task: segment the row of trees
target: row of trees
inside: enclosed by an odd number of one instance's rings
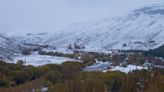
[[[78,57],[78,55],[74,54],[65,54],[63,53],[50,51],[50,52],[43,51],[39,51],[39,54],[42,55],[48,55],[53,56],[66,57],[73,58],[77,59]]]
[[[51,87],[50,92],[163,92],[164,90],[164,75],[158,73],[153,71],[136,71],[128,74],[127,75],[119,72],[109,72],[105,73],[99,72],[82,72],[80,78],[78,78],[61,83],[62,82],[57,83],[53,86]]]

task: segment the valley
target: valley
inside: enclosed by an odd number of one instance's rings
[[[154,4],[146,6],[134,10],[125,16],[119,17],[107,17],[105,18],[88,20],[84,22],[80,22],[74,23],[68,26],[61,29],[50,32],[44,32],[40,31],[35,32],[21,31],[16,31],[0,33],[0,92],[164,92],[164,22],[164,4]]]

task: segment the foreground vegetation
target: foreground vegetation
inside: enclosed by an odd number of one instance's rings
[[[82,70],[85,65],[84,63],[76,62],[67,62],[63,63],[60,65],[51,64],[38,67],[30,66],[23,66],[20,62],[16,64],[9,64],[2,61],[0,61],[0,92],[41,92],[45,91],[44,88],[47,88],[46,92],[140,92],[164,92],[164,70],[153,69],[151,70],[134,71],[130,73],[126,74],[119,72],[105,72],[107,73],[99,72],[88,72],[82,71]]]

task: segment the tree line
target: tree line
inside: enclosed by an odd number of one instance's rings
[[[2,61],[0,61],[0,92],[41,92],[42,88],[47,88],[47,92],[164,92],[164,70],[159,69],[145,70],[138,70],[131,72],[127,74],[119,72],[120,71],[110,72],[90,72],[82,71],[82,70],[85,65],[84,63],[78,62],[70,62],[70,61],[62,63],[61,65],[51,64],[46,65],[38,67],[30,66],[31,65],[25,66],[20,63],[15,64],[7,63],[6,63]]]

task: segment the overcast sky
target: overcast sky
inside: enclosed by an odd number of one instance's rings
[[[24,31],[47,31],[51,32],[52,31],[56,31],[57,29],[61,29],[62,27],[70,24],[75,22],[84,21],[90,19],[108,17],[115,17],[122,16],[128,13],[136,8],[142,7],[142,6],[160,2],[161,0],[0,0],[0,32]]]

